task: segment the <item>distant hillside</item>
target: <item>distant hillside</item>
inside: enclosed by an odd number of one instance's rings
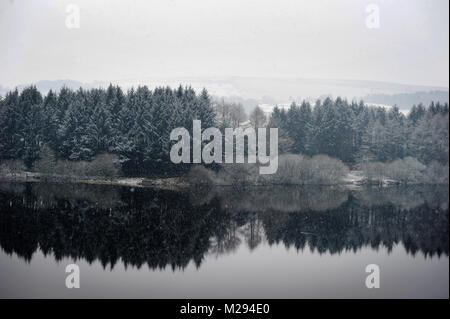
[[[388,95],[390,94],[370,94],[363,97],[363,100],[368,103],[380,104],[389,105],[397,105],[401,109],[408,109],[417,104],[422,103],[427,106],[433,101],[437,102],[438,101],[442,103],[449,103],[449,91],[431,91],[427,92],[421,91],[422,92],[408,93],[403,93]]]
[[[72,89],[77,89],[81,87],[86,87],[86,85],[81,82],[73,80],[56,80],[54,81],[45,80],[34,83],[39,91],[43,93],[47,93],[50,89],[58,91],[64,86],[65,86]],[[22,89],[28,85],[21,85],[17,88]]]
[[[415,104],[422,103],[426,105],[432,101],[449,102],[449,96],[448,87],[410,85],[396,83],[373,81],[346,80],[290,78],[230,77],[220,76],[218,77],[147,77],[136,79],[111,80],[111,83],[119,85],[125,89],[142,85],[146,85],[152,88],[159,86],[192,86],[197,92],[206,87],[212,96],[230,101],[242,103],[247,112],[253,109],[256,104],[288,104],[305,100],[312,102],[319,98],[322,99],[328,95],[334,98],[338,96],[352,100],[358,100],[362,99],[369,104],[391,105],[395,104],[405,111]],[[110,81],[96,81],[88,83],[68,79],[62,80],[45,80],[32,83],[45,95],[50,89],[60,90],[63,85],[75,90],[81,87],[87,89],[101,86],[107,87]],[[0,95],[4,96],[9,89],[0,86]],[[30,84],[17,86],[21,89]]]
[[[86,89],[102,86],[104,87],[107,86],[107,83],[99,82],[98,81],[91,83],[85,83],[75,80],[66,79],[62,80],[42,80],[32,84],[36,86],[39,91],[45,94],[50,90],[59,91],[63,86],[76,90],[80,88],[80,87]],[[21,85],[17,88],[22,89],[30,84],[26,85]]]
[[[7,92],[9,91],[9,89],[0,85],[0,96],[3,97],[4,97]]]
[[[75,90],[79,89],[81,87],[85,89],[102,86],[105,87],[109,84],[107,83],[97,81],[92,83],[84,83],[79,81],[67,79],[61,80],[44,80],[32,83],[25,84],[16,86],[19,91],[30,85],[35,85],[36,87],[41,93],[46,94],[50,90],[58,91],[64,86],[69,88]],[[14,88],[8,88],[0,85],[0,96],[4,96],[7,92],[16,89]]]

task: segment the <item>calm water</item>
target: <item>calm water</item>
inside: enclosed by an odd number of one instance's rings
[[[198,189],[186,193],[127,187],[30,183],[0,183],[0,297],[74,297],[227,298],[403,298],[408,297],[449,298],[449,195],[447,187],[409,187],[384,189],[298,188],[269,187],[234,190],[230,188],[214,189]],[[80,266],[81,289],[66,289],[65,284],[65,267],[73,262]],[[381,288],[367,290],[365,267],[369,264],[378,264],[381,272]]]

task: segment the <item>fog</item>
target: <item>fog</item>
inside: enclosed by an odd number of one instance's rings
[[[133,1],[35,1],[11,0],[0,2],[0,36],[2,40],[0,55],[0,85],[10,87],[42,80],[71,79],[85,82],[100,81],[140,81],[144,78],[234,76],[273,77],[293,77],[323,79],[346,79],[380,81],[448,87],[449,47],[448,0],[427,1],[422,0],[382,1],[273,1],[204,0],[188,1],[175,0]],[[80,28],[67,28],[66,6],[70,3],[76,4],[80,10]],[[379,7],[379,28],[368,28],[366,6],[372,2]]]

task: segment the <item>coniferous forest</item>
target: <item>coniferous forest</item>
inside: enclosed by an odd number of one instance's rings
[[[268,126],[277,127],[281,130],[280,136],[285,138],[285,149],[293,153],[300,153],[309,155],[324,154],[337,158],[348,163],[354,163],[366,161],[373,161],[386,162],[411,156],[426,164],[435,161],[442,163],[448,163],[449,153],[449,104],[432,103],[427,107],[421,104],[413,106],[406,117],[397,107],[387,109],[383,107],[368,107],[362,102],[349,102],[338,97],[335,101],[327,97],[324,101],[318,100],[313,108],[310,103],[304,102],[300,105],[292,104],[288,112],[275,107]]]
[[[55,159],[70,162],[90,162],[108,153],[115,158],[123,175],[179,174],[188,168],[170,163],[170,149],[173,143],[169,138],[172,128],[183,127],[192,131],[192,120],[197,119],[202,120],[202,128],[214,126],[222,128],[227,126],[218,115],[216,104],[205,89],[199,93],[188,87],[169,88],[161,87],[150,89],[145,86],[129,89],[126,93],[118,86],[111,85],[106,89],[81,89],[74,91],[65,87],[58,92],[50,91],[44,96],[33,86],[7,93],[0,101],[0,161],[22,161],[27,170],[33,168],[36,162],[50,155]],[[366,162],[388,162],[412,156],[425,165],[432,163],[448,166],[449,152],[449,104],[432,103],[428,106],[414,105],[406,117],[398,108],[370,107],[361,102],[327,98],[322,101],[318,100],[314,105],[304,101],[299,105],[293,103],[288,110],[275,107],[264,126],[279,128],[279,153],[290,153],[310,156],[324,154],[348,164]]]
[[[0,120],[1,132],[0,151],[1,159],[22,159],[27,168],[31,168],[34,162],[39,159],[43,146],[49,147],[58,159],[73,161],[91,161],[100,154],[109,153],[117,155],[124,174],[142,174],[166,170],[170,162],[169,154],[171,145],[169,136],[172,129],[179,127],[192,128],[192,119],[200,119],[205,127],[214,126],[214,112],[207,91],[196,94],[193,89],[180,87],[175,90],[168,88],[157,88],[151,91],[145,86],[132,89],[125,93],[119,87],[111,85],[106,89],[79,90],[75,92],[67,88],[63,88],[58,93],[51,91],[44,97],[35,87],[28,87],[20,93],[16,90],[7,94],[1,102]]]

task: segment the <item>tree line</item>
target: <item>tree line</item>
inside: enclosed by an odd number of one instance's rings
[[[39,157],[41,149],[48,145],[58,159],[73,161],[92,161],[98,154],[109,153],[117,155],[124,173],[128,174],[143,173],[151,171],[164,171],[171,162],[169,157],[171,144],[169,136],[172,129],[180,126],[192,130],[192,119],[200,119],[205,127],[214,126],[215,114],[208,91],[204,90],[198,95],[192,88],[180,86],[176,89],[162,87],[151,90],[145,86],[130,89],[125,94],[120,87],[111,85],[107,89],[73,90],[64,87],[58,92],[49,91],[44,97],[33,85],[19,93],[17,89],[6,94],[5,98],[0,101],[0,159],[21,159],[29,169]]]
[[[236,127],[248,119],[250,124],[257,127],[266,126],[279,128],[279,153],[291,153],[311,156],[323,154],[351,163],[374,161],[387,162],[411,156],[426,164],[435,161],[446,164],[449,156],[449,104],[431,103],[427,108],[421,104],[413,106],[407,117],[396,108],[370,107],[361,102],[349,102],[342,98],[319,100],[313,106],[305,101],[300,104],[293,103],[288,110],[275,107],[267,120],[263,111],[257,107],[247,116],[241,104],[213,100],[205,89],[198,94],[190,87],[158,87],[151,90],[145,86],[129,89],[126,93],[118,86],[109,85],[106,89],[101,88],[72,90],[66,87],[57,92],[51,90],[44,96],[33,86],[8,92],[4,98],[0,98],[0,160],[22,160],[28,169],[42,157],[43,150],[50,150],[58,160],[70,162],[91,161],[103,153],[110,153],[116,156],[124,174],[165,173],[187,169],[189,167],[172,164],[169,159],[172,142],[169,137],[171,130],[177,127],[184,127],[191,132],[193,119],[201,119],[203,128],[216,126],[222,129],[226,127]]]
[[[293,103],[288,110],[275,107],[270,118],[268,127],[279,127],[280,145],[280,153],[286,152],[303,154],[311,156],[319,154],[325,154],[349,163],[375,161],[386,162],[411,156],[426,164],[435,161],[443,164],[448,163],[449,155],[449,108],[447,103],[443,104],[432,102],[427,108],[421,104],[413,106],[407,116],[400,112],[399,108],[395,106],[389,109],[382,107],[373,107],[365,105],[363,101],[358,103],[354,101],[350,102],[338,97],[335,101],[327,97],[323,102],[318,100],[313,108],[309,102],[303,102],[299,105]]]

